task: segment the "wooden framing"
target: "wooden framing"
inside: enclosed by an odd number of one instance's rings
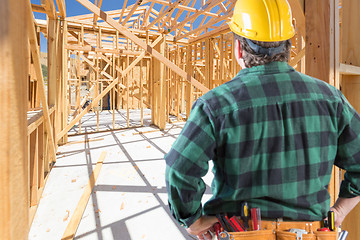
[[[100,156],[90,177],[89,178],[88,185],[86,186],[77,206],[63,235],[61,239],[64,240],[69,240],[74,238],[74,237],[82,216],[85,210],[87,204],[92,192],[93,187],[94,187],[107,153],[106,151],[103,151]]]
[[[306,30],[307,28],[306,37],[307,40],[306,45],[306,72],[307,74],[323,80],[334,86],[339,87],[338,74],[339,76],[338,52],[339,48],[334,46],[339,44],[339,34],[336,29],[335,22],[338,22],[339,14],[338,1],[333,0],[317,1],[305,0],[305,9],[308,9],[305,14],[306,18]],[[334,204],[338,196],[340,185],[339,176],[340,178],[340,172],[338,168],[334,167],[332,175],[332,179],[329,186],[329,190],[331,197],[331,205]],[[324,15],[315,14],[320,10]]]
[[[345,96],[358,112],[360,112],[360,97],[359,93],[360,89],[360,61],[358,52],[360,51],[359,41],[360,35],[359,31],[354,30],[360,28],[360,17],[357,11],[360,9],[360,5],[359,1],[353,0],[346,1],[342,0],[342,10],[343,12],[341,22],[341,57],[340,61],[341,81],[340,86]],[[354,240],[358,239],[360,235],[360,231],[359,227],[360,223],[360,206],[358,205],[347,217],[342,225],[343,229],[349,230],[348,240]]]
[[[0,128],[0,150],[2,155],[0,163],[0,213],[0,238],[12,240],[19,239],[26,239],[28,235],[28,221],[30,197],[29,192],[29,167],[27,149],[26,126],[27,96],[29,60],[28,38],[25,37],[28,30],[28,2],[25,0],[16,1],[6,0],[1,2],[0,15],[0,80],[0,117],[1,121]]]
[[[226,22],[231,18],[236,0],[178,0],[174,1],[156,0],[139,0],[132,4],[125,0],[122,9],[104,12],[100,10],[104,0],[96,0],[94,4],[87,0],[76,0],[91,11],[81,16],[66,17],[65,0],[41,0],[41,4],[35,4],[28,0],[20,0],[24,4],[19,7],[17,1],[6,0],[10,9],[6,11],[0,8],[1,16],[12,21],[1,21],[11,27],[18,23],[23,32],[30,33],[23,40],[19,39],[18,32],[10,32],[15,35],[5,42],[12,48],[17,44],[26,54],[21,56],[17,49],[5,60],[13,62],[18,59],[27,71],[27,76],[23,79],[10,70],[0,72],[12,75],[6,84],[13,86],[14,80],[27,82],[25,90],[20,87],[10,89],[9,93],[20,97],[17,101],[27,107],[28,115],[27,134],[19,141],[27,147],[19,158],[26,163],[26,189],[19,190],[19,196],[26,193],[26,207],[30,209],[30,222],[34,214],[38,201],[52,163],[56,158],[57,145],[67,143],[67,132],[77,125],[80,133],[87,131],[82,124],[82,117],[91,111],[97,114],[97,131],[100,131],[100,112],[106,109],[112,112],[112,129],[118,129],[116,111],[126,109],[126,127],[131,127],[130,109],[140,109],[142,115],[138,126],[144,125],[144,108],[151,109],[151,122],[162,130],[174,115],[178,121],[186,120],[190,113],[192,104],[199,97],[211,89],[230,80],[240,69],[234,58],[233,43],[233,36]],[[359,24],[357,11],[360,7],[355,0],[344,2],[337,0],[314,1],[310,0],[288,0],[291,6],[297,31],[292,41],[293,45],[289,64],[298,70],[324,80],[342,90],[357,109],[358,107],[360,64],[357,57],[360,50],[357,45],[359,34],[354,30]],[[41,71],[39,45],[40,33],[47,37],[47,62],[48,68],[47,97],[45,93],[45,81]],[[336,200],[339,182],[339,172],[336,168],[329,188],[332,198],[332,203]],[[9,114],[1,119],[7,119],[11,116],[24,120],[24,109],[19,105],[15,105],[15,115]],[[47,14],[47,20],[34,20],[31,11]],[[18,123],[15,132],[26,132],[26,122]],[[351,216],[352,221],[346,222],[345,226],[352,230],[353,219],[358,219],[358,209],[355,215]],[[11,140],[18,139],[20,135],[4,135]],[[16,20],[9,12],[21,12],[25,11],[23,15],[16,14]],[[1,190],[8,191],[12,185],[7,185]],[[4,210],[6,216],[11,215],[11,210]],[[16,197],[6,198],[2,196],[5,202]],[[1,46],[0,50],[3,55],[5,47]],[[1,108],[7,108],[1,100]],[[14,167],[7,161],[7,167]],[[80,94],[85,88],[86,94]],[[202,6],[198,10],[195,6]]]
[[[33,26],[33,19],[30,4],[28,7],[28,19],[27,23],[29,24],[28,29],[29,35],[29,39],[31,54],[34,65],[36,75],[40,89],[39,93],[44,112],[46,131],[49,138],[49,144],[50,150],[49,148],[50,155],[53,161],[56,161],[55,147],[54,140],[52,125],[50,121],[48,104],[47,99],[45,93],[45,88],[44,81],[41,69],[40,58],[40,53],[38,45],[38,41],[36,37],[35,30]]]

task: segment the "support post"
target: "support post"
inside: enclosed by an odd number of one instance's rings
[[[205,73],[205,86],[210,89],[212,89],[213,76],[214,68],[213,64],[214,58],[214,49],[212,44],[212,40],[211,38],[207,38],[205,41],[205,64],[206,68]],[[202,48],[201,51],[203,51]],[[197,44],[196,47],[197,49]]]
[[[356,0],[347,0],[342,2],[342,29],[341,40],[342,54],[341,63],[360,67],[360,58],[358,53],[360,52],[360,47],[359,43],[360,35],[359,31],[356,30],[360,28],[360,15],[357,13],[360,8],[360,2]],[[360,75],[343,75],[341,85],[342,92],[357,111],[360,112],[360,97],[359,93],[360,89]],[[350,232],[347,240],[356,240],[360,235],[360,231],[359,227],[360,223],[360,205],[358,205],[345,219],[342,225],[342,228]]]
[[[30,5],[24,0],[15,1],[11,0],[2,0],[0,10],[0,85],[0,117],[1,121],[0,128],[0,151],[2,154],[0,164],[0,238],[10,240],[27,239],[29,227],[28,224],[29,220],[29,184],[27,144],[27,121],[26,117],[27,105],[27,90],[29,54],[28,41],[28,8]]]
[[[305,0],[306,38],[306,50],[305,54],[306,58],[306,74],[320,79],[334,86],[335,86],[335,72],[334,74],[335,53],[334,49],[335,41],[334,35],[335,33],[334,12],[331,11],[334,6],[335,0],[325,0],[321,1]]]
[[[334,86],[338,86],[338,68],[336,59],[338,56],[337,52],[338,48],[334,46],[339,43],[336,40],[336,24],[338,24],[338,11],[339,5],[334,3],[338,0],[323,0],[321,1],[305,0],[306,33],[306,74],[320,79]],[[331,198],[331,205],[333,205],[337,199],[340,186],[339,185],[339,168],[334,167],[329,187],[329,191]]]
[[[186,118],[189,118],[190,113],[192,105],[193,99],[193,86],[189,81],[186,85]],[[192,62],[191,64],[192,56],[192,45],[188,45],[187,47],[186,60],[186,72],[191,76],[193,73]]]
[[[154,99],[153,111],[152,112],[154,121],[153,123],[161,129],[165,129],[166,121],[166,91],[165,70],[165,66],[162,62],[157,59],[153,59],[153,71],[154,91],[153,95]],[[163,55],[165,54],[165,44],[164,38],[153,48],[158,52]]]
[[[57,31],[56,33],[57,27],[57,23],[56,19],[48,18],[48,28],[47,49],[47,56],[48,74],[47,85],[48,89],[47,93],[48,97],[48,106],[55,105],[57,109],[58,108],[57,103],[57,99],[56,95],[57,91],[57,79],[56,72],[57,60],[56,55],[57,57],[56,45]],[[59,132],[59,124],[56,124],[56,132]]]

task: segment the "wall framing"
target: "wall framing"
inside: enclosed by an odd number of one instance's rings
[[[143,108],[151,108],[151,123],[163,130],[172,115],[179,121],[187,120],[194,101],[209,90],[233,78],[240,69],[234,58],[233,45],[233,36],[225,22],[230,19],[236,0],[201,1],[201,10],[194,7],[198,0],[180,0],[171,2],[160,0],[137,1],[134,5],[128,5],[126,0],[122,9],[103,12],[101,8],[103,1],[99,0],[94,4],[87,0],[76,0],[91,11],[87,15],[66,17],[65,0],[42,0],[40,5],[32,4],[30,0],[22,0],[23,6],[13,1],[5,0],[8,12],[18,12],[16,20],[11,14],[2,13],[1,33],[7,33],[5,29],[13,29],[16,22],[27,34],[26,38],[13,31],[1,41],[1,56],[6,55],[10,62],[19,61],[27,72],[22,75],[16,74],[8,67],[0,72],[10,76],[0,90],[11,89],[7,93],[12,102],[1,101],[2,118],[8,127],[15,123],[13,132],[27,132],[25,136],[5,134],[0,140],[9,143],[19,141],[20,154],[16,156],[23,168],[13,165],[8,161],[4,163],[6,168],[19,174],[25,169],[26,183],[14,193],[8,193],[14,186],[14,180],[4,173],[0,175],[7,184],[0,189],[5,202],[22,200],[26,202],[27,213],[22,209],[21,215],[26,216],[22,225],[31,223],[47,177],[56,158],[57,145],[66,143],[69,130],[75,125],[79,125],[79,134],[85,133],[81,120],[86,113],[92,112],[97,114],[97,131],[99,131],[100,112],[107,107],[113,113],[112,130],[120,129],[116,126],[115,112],[122,109],[127,111],[127,122],[126,127],[130,127],[130,109],[141,109],[141,119],[139,126],[143,125]],[[360,107],[359,90],[360,63],[358,42],[360,36],[356,30],[360,22],[357,12],[360,6],[356,0],[343,1],[339,0],[288,0],[292,8],[297,31],[294,37],[290,65],[300,71],[319,78],[342,90],[345,95],[359,112]],[[47,93],[41,70],[39,44],[40,32],[47,38],[47,62],[48,68]],[[359,213],[358,207],[344,224],[354,234],[347,239],[351,240],[358,235]],[[335,168],[329,189],[334,203],[339,189],[339,170]],[[11,222],[1,225],[0,237],[16,229],[11,210],[4,215]],[[17,43],[26,55],[15,50],[9,54],[4,52],[8,44],[12,50]],[[47,21],[34,19],[32,12],[40,12],[47,15]],[[14,239],[26,238],[25,231],[19,231]],[[80,94],[85,85],[88,92],[85,96]],[[22,86],[14,87],[15,82],[24,82]],[[21,102],[27,108],[18,107]],[[25,114],[26,110],[28,116],[26,125]],[[4,196],[3,191],[10,194]]]

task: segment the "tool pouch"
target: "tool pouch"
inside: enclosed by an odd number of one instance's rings
[[[323,232],[317,231],[316,233],[315,231],[316,239],[317,240],[337,240],[338,238],[338,233],[336,232]]]
[[[317,231],[313,233],[307,234],[302,234],[302,238],[298,238],[296,233],[292,233],[287,231],[277,231],[276,234],[276,239],[279,240],[336,240],[337,238],[337,232],[323,232]]]
[[[258,230],[260,231],[256,231],[238,232],[229,232],[230,236],[230,239],[239,240],[276,240],[276,238],[275,231],[271,230]]]

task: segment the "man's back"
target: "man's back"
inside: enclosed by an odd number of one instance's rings
[[[338,132],[338,123],[342,108],[341,99],[336,89],[329,86],[323,82],[299,73],[295,71],[285,63],[275,62],[270,64],[241,71],[235,79],[204,96],[203,100],[208,106],[214,118],[216,149],[215,172],[223,172],[223,179],[217,179],[215,183],[217,189],[223,189],[214,195],[214,200],[209,201],[203,208],[210,214],[222,208],[223,212],[234,212],[234,206],[226,207],[223,201],[246,200],[251,204],[261,208],[264,217],[286,217],[294,219],[311,220],[321,220],[329,204],[329,197],[327,186],[330,180],[332,167],[336,156]],[[225,198],[227,192],[234,192]]]
[[[321,220],[326,214],[329,204],[328,186],[334,162],[338,153],[337,147],[339,134],[346,128],[346,123],[351,120],[355,112],[347,103],[340,92],[333,87],[321,81],[297,72],[285,62],[274,62],[269,64],[242,70],[233,80],[214,89],[200,98],[194,105],[191,115],[180,138],[173,146],[166,159],[176,158],[178,167],[172,166],[179,171],[192,161],[197,167],[196,172],[187,171],[184,176],[199,177],[207,170],[207,164],[202,165],[202,161],[214,159],[213,197],[203,207],[205,215],[211,215],[221,212],[240,214],[240,201],[246,200],[252,207],[261,207],[262,217],[273,218],[282,217],[297,220]],[[350,141],[351,135],[346,135],[344,142]],[[341,160],[335,163],[341,167]],[[358,120],[355,126],[360,129]],[[195,152],[201,157],[194,157]],[[185,136],[187,143],[183,145]],[[206,136],[205,142],[201,136]]]

